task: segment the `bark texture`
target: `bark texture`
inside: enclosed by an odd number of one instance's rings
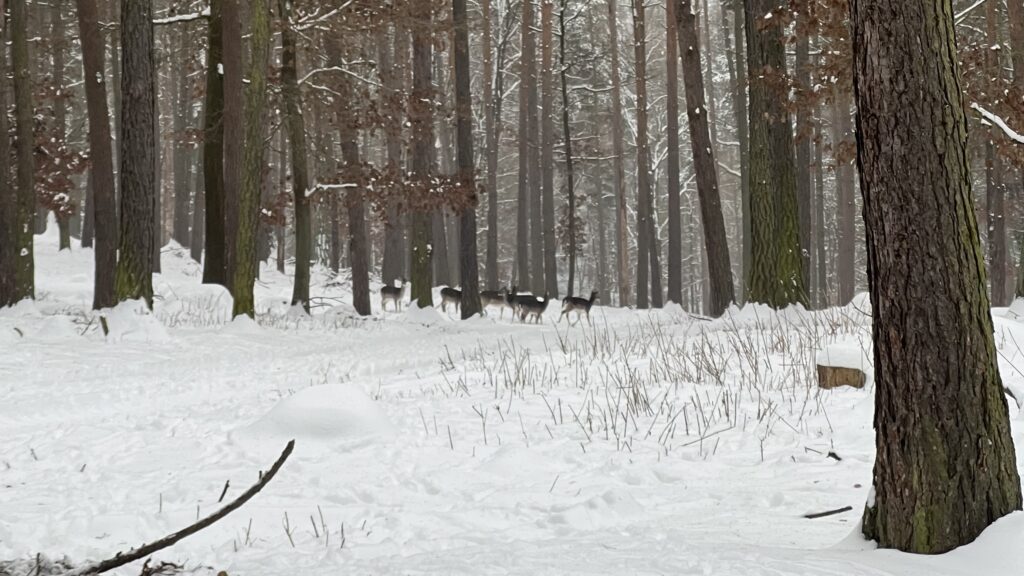
[[[117,261],[117,232],[115,186],[112,153],[112,144],[104,67],[104,45],[99,23],[99,14],[96,0],[77,0],[78,18],[82,52],[87,113],[89,126],[90,182],[92,193],[88,208],[92,213],[91,219],[87,216],[86,221],[92,223],[95,262],[93,309],[112,307],[116,302],[114,284]]]
[[[119,254],[115,278],[115,292],[118,300],[143,299],[152,308],[153,289],[152,285],[153,257],[156,223],[156,147],[154,41],[152,21],[152,2],[148,0],[121,0],[120,36],[122,49],[121,106],[122,138],[120,144],[120,200],[122,221],[120,226]]]
[[[222,49],[223,22],[222,15],[224,0],[211,0],[208,33],[204,111],[203,165],[204,181],[205,251],[203,282],[209,284],[229,285],[226,273],[226,209],[224,197],[224,126],[223,122],[224,102],[224,83]]]
[[[477,202],[472,125],[472,98],[470,90],[471,78],[469,47],[469,33],[466,0],[453,0],[454,46],[455,65],[454,76],[455,83],[457,132],[456,136],[458,180],[460,187],[472,197],[459,215],[460,233],[459,237],[460,283],[462,291],[461,310],[462,318],[467,319],[481,312],[477,247],[476,209]]]
[[[424,193],[432,178],[433,116],[431,105],[424,104],[433,100],[431,60],[432,44],[431,8],[425,3],[415,3],[412,15],[413,24],[413,89],[410,95],[408,116],[412,132],[410,181],[415,188],[412,193]],[[412,213],[411,248],[411,298],[421,308],[432,307],[432,253],[431,244],[432,228],[430,210],[418,209]]]
[[[859,157],[865,221],[874,336],[876,460],[874,470],[874,498],[864,510],[863,532],[883,547],[918,553],[941,553],[972,541],[993,521],[1021,507],[1021,493],[1007,408],[997,364],[982,251],[972,200],[966,138],[967,129],[958,70],[951,1],[925,0],[853,0],[852,6]]]
[[[616,205],[616,264],[620,306],[625,307],[632,304],[632,295],[630,280],[627,205],[627,191],[625,185],[624,152],[624,135],[622,123],[621,80],[618,46],[617,0],[608,0],[609,45],[611,50],[612,104],[612,140],[614,176],[613,180]]]
[[[14,229],[15,241],[14,302],[29,298],[34,298],[34,249],[33,245],[34,219],[36,208],[34,151],[33,108],[30,70],[32,69],[28,43],[29,18],[26,0],[11,0],[9,5],[11,34],[11,70],[14,80],[13,85],[16,127],[15,140],[16,177],[14,181],[17,201]]]

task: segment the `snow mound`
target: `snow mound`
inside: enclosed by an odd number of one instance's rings
[[[0,317],[21,318],[40,318],[42,314],[37,307],[35,301],[31,299],[25,299],[9,307],[0,307]]]
[[[1020,321],[1024,320],[1024,298],[1017,298],[1012,303],[1006,312],[1005,317],[1011,319]]]
[[[377,404],[360,387],[350,384],[316,386],[304,389],[282,400],[266,414],[253,423],[232,433],[232,439],[250,449],[259,450],[263,448],[278,449],[290,440],[295,439],[297,447],[305,450],[311,448],[328,449],[342,447],[356,441],[392,436],[395,431],[393,424]]]
[[[429,326],[437,325],[447,321],[443,314],[436,308],[433,307],[419,308],[417,301],[412,301],[409,305],[404,308],[403,313],[400,317],[402,321]]]
[[[236,317],[225,324],[221,330],[222,333],[236,335],[257,335],[261,334],[261,329],[255,320],[244,314]]]
[[[130,300],[118,304],[113,308],[101,311],[101,315],[105,319],[108,332],[106,338],[108,342],[143,342],[152,343],[169,341],[170,337],[165,328],[149,309],[145,302],[141,300]]]
[[[162,319],[172,319],[185,318],[203,325],[219,325],[230,321],[232,317],[233,300],[227,289],[219,285],[188,283],[175,284],[163,283],[155,288],[162,297],[155,302],[155,313]]]
[[[868,372],[870,368],[870,362],[863,352],[859,347],[850,345],[830,345],[819,351],[816,356],[816,364],[820,366],[826,366],[840,368],[846,368],[860,370],[864,372]]]
[[[625,490],[618,488],[612,488],[607,490],[600,495],[588,498],[576,504],[565,506],[556,506],[552,508],[552,513],[547,519],[548,523],[555,526],[562,526],[576,530],[595,530],[622,523],[624,520],[627,524],[632,519],[641,519],[644,515],[644,508]]]
[[[869,292],[861,292],[856,294],[849,304],[849,307],[862,314],[869,316],[872,314],[872,306]]]
[[[46,316],[38,325],[31,335],[31,339],[48,342],[63,341],[79,338],[81,334],[69,316]]]

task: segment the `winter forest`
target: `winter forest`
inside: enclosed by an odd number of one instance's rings
[[[1024,0],[0,0],[0,576],[84,575],[579,574],[974,576],[1024,574],[1024,518],[1017,441],[1024,434]]]

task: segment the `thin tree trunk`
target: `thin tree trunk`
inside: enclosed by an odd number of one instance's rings
[[[666,78],[667,148],[668,148],[667,173],[668,235],[668,301],[682,304],[682,243],[680,193],[680,140],[678,84],[679,50],[676,13],[678,1],[670,0],[666,2],[666,39],[665,58],[667,71]]]
[[[347,196],[344,201],[347,211],[349,239],[349,256],[352,278],[353,306],[358,314],[368,317],[371,313],[369,278],[369,253],[365,204],[358,189],[346,191]],[[357,133],[343,129],[341,136],[342,161],[350,168],[360,166],[360,156]]]
[[[472,96],[470,90],[469,26],[467,21],[466,0],[453,0],[454,49],[457,138],[458,183],[472,199],[462,208],[460,216],[460,267],[462,296],[460,308],[463,320],[481,313],[477,251],[476,208],[477,204],[472,125]]]
[[[205,214],[204,210],[205,202],[204,177],[202,165],[203,161],[202,151],[198,149],[192,155],[195,169],[192,175],[193,179],[194,197],[192,209],[190,253],[191,258],[198,263],[202,263],[203,253],[205,242]],[[195,119],[198,123],[202,116],[197,115]]]
[[[17,243],[17,224],[18,204],[15,189],[10,179],[10,163],[11,155],[8,120],[9,82],[2,82],[0,86],[0,110],[6,111],[0,117],[0,146],[0,308],[15,304],[19,300],[16,296],[15,279],[17,264],[17,253],[15,247]],[[7,78],[8,69],[8,49],[9,27],[4,16],[3,0],[0,0],[0,76]]]
[[[559,292],[556,253],[554,190],[554,127],[553,102],[553,0],[542,0],[541,67],[541,115],[540,119],[541,137],[541,168],[544,264],[545,292],[557,299]]]
[[[245,315],[255,317],[255,303],[253,289],[257,273],[256,243],[260,208],[259,203],[262,167],[265,110],[267,95],[267,67],[271,41],[268,0],[251,0],[249,10],[250,55],[246,75],[248,82],[245,88],[245,121],[244,152],[242,163],[243,172],[237,199],[237,224],[234,228],[233,252],[234,272],[230,287],[234,300],[233,316]],[[282,77],[286,94],[293,88],[282,66]],[[298,189],[305,190],[295,177],[292,182]]]
[[[148,306],[152,308],[153,290],[152,283],[156,196],[158,192],[155,187],[157,137],[155,116],[156,108],[152,3],[147,0],[121,0],[120,30],[122,51],[122,134],[120,160],[121,221],[118,259],[115,280],[115,292],[118,300],[144,299]]]
[[[575,182],[570,122],[570,106],[567,77],[569,65],[566,59],[566,40],[567,34],[565,17],[567,8],[567,0],[562,0],[559,15],[560,79],[561,83],[562,111],[562,123],[566,162],[566,171],[565,175],[568,200],[569,265],[567,295],[572,297],[575,293],[575,280],[577,261],[577,231],[576,227],[577,219],[576,211]],[[603,211],[599,210],[601,220],[599,228],[599,234],[604,235]],[[600,242],[600,249],[603,253],[604,245],[601,237]],[[597,199],[600,203],[600,192]]]
[[[289,135],[293,192],[293,202],[295,214],[295,270],[291,306],[301,306],[309,314],[310,282],[310,263],[313,257],[312,216],[308,194],[309,182],[305,127],[302,111],[302,103],[298,83],[298,58],[295,35],[289,23],[282,27],[282,62],[281,75],[283,87],[282,95]],[[288,0],[278,0],[278,8],[286,24],[290,18],[290,4]],[[358,147],[355,151],[355,162],[358,163]]]
[[[803,282],[809,289],[811,285],[812,219],[812,183],[810,166],[811,162],[811,108],[804,102],[796,110],[796,187],[799,210],[799,242],[802,261]],[[809,35],[797,33],[795,68],[795,77],[798,90],[806,92],[811,90],[810,50]]]
[[[14,291],[14,302],[34,297],[33,220],[36,208],[36,196],[34,188],[34,146],[33,121],[34,113],[30,72],[31,66],[28,45],[28,16],[26,0],[10,0],[11,54],[16,127],[16,145],[15,149],[16,167],[15,185],[17,201],[15,224],[15,257],[16,261]]]
[[[178,35],[176,64],[174,66],[175,83],[174,81],[175,95],[173,122],[173,144],[172,153],[174,188],[174,217],[172,231],[172,238],[185,248],[190,247],[190,187],[188,169],[188,159],[189,151],[183,140],[186,136],[191,98],[188,83],[187,67],[185,61],[185,51],[190,47],[186,31],[178,30]]]
[[[645,8],[642,0],[632,0],[636,89],[637,159],[636,163],[638,203],[637,220],[637,307],[643,309],[648,308],[652,303],[657,307],[657,301],[660,297],[660,290],[652,290],[655,283],[652,267],[657,249],[653,233],[653,201],[650,168],[648,133],[648,120],[646,80],[646,45]]]
[[[608,0],[609,43],[611,54],[612,100],[612,136],[614,175],[613,180],[616,203],[616,261],[619,296],[619,306],[624,307],[630,306],[632,302],[630,282],[627,207],[627,192],[625,184],[625,168],[624,133],[622,124],[621,79],[618,48],[617,0]]]
[[[815,195],[816,199],[815,212],[815,227],[817,234],[815,246],[816,254],[817,296],[815,303],[818,308],[825,308],[829,306],[829,286],[828,288],[825,212],[824,161],[824,136],[822,132],[822,121],[819,117],[815,122]]]
[[[418,2],[410,5],[413,36],[413,89],[410,95],[408,116],[412,133],[411,173],[409,179],[414,187],[413,194],[421,193],[430,185],[433,174],[432,164],[433,132],[433,115],[431,107],[428,103],[433,101],[431,58],[433,35],[430,5]],[[432,230],[430,209],[417,206],[412,216],[411,255],[411,298],[421,308],[433,307],[431,272],[432,257],[431,240]]]
[[[942,553],[973,541],[989,524],[1021,507],[1021,490],[1005,397],[998,367],[983,259],[973,205],[966,137],[967,123],[959,78],[953,16],[949,2],[854,0],[852,9],[858,150],[867,239],[869,280],[873,313],[876,450],[872,497],[865,509],[862,531],[881,546],[914,553]]]
[[[750,186],[749,124],[747,91],[748,85],[745,40],[745,13],[743,0],[733,0],[733,31],[735,43],[735,50],[737,81],[733,89],[733,101],[737,127],[737,136],[739,147],[741,182],[741,235],[740,242],[742,252],[740,282],[741,287],[740,294],[741,301],[745,301],[748,290],[747,283],[753,260],[752,217]]]
[[[720,316],[735,299],[728,242],[718,185],[717,169],[709,122],[704,100],[704,85],[693,4],[693,0],[678,0],[676,17],[685,91],[693,161],[701,210],[701,221],[703,226],[707,271],[711,286],[710,301],[706,303],[711,316]]]
[[[533,68],[532,63],[535,59],[535,47],[532,29],[533,23],[533,0],[523,0],[521,24],[522,36],[519,72],[520,76],[519,88],[518,151],[518,179],[516,249],[516,269],[515,282],[526,290],[530,285],[530,192],[532,180],[540,175],[530,173],[530,153],[528,136],[531,112],[529,102],[530,83],[534,80],[531,72]]]
[[[387,164],[389,171],[397,177],[402,173],[402,130],[403,114],[400,109],[398,95],[402,93],[401,80],[401,72],[395,71],[395,66],[404,64],[403,60],[393,56],[391,52],[400,53],[395,47],[406,40],[407,35],[401,32],[396,23],[394,43],[388,43],[388,36],[382,33],[377,41],[377,49],[381,82],[384,87],[383,104],[391,118],[384,128],[385,143],[387,152]],[[381,278],[385,285],[393,286],[395,281],[404,277],[404,266],[406,246],[404,221],[405,216],[401,206],[395,201],[388,206],[385,227],[385,240]]]
[[[501,100],[499,95],[496,99],[495,88],[495,74],[493,41],[494,35],[494,23],[491,0],[481,0],[483,30],[481,34],[482,41],[483,79],[484,83],[483,104],[484,112],[486,151],[486,189],[488,202],[487,211],[487,229],[485,271],[486,275],[485,286],[488,290],[497,290],[499,286],[498,257],[498,236],[497,159],[500,120],[496,112],[496,100]]]
[[[1024,95],[1024,0],[1007,0],[1007,18],[1009,25],[1009,38],[1011,61],[1013,69],[1013,85],[1018,94]],[[1017,232],[1017,238],[1019,261],[1015,290],[1015,297],[1024,297],[1024,232]],[[1017,172],[1017,181],[1015,185],[1017,198],[1024,197],[1024,168]],[[1020,217],[1018,209],[1018,218]]]
[[[541,126],[539,94],[539,76],[536,55],[536,50],[534,46],[527,64],[529,68],[526,75],[529,79],[527,95],[528,118],[527,147],[530,170],[529,206],[531,283],[529,285],[535,294],[540,294],[546,289],[545,268],[545,247],[543,241],[543,174],[541,166]],[[537,43],[532,23],[529,36],[531,44]],[[534,0],[529,0],[532,12]]]
[[[90,171],[89,175],[92,193],[86,218],[87,223],[91,222],[95,233],[93,245],[95,261],[94,268],[94,288],[93,309],[112,307],[116,302],[114,286],[117,261],[118,226],[116,218],[115,192],[110,125],[104,69],[104,45],[99,23],[99,14],[96,0],[77,0],[77,5],[84,78],[96,80],[84,82],[89,129]],[[83,246],[86,235],[83,229]]]
[[[223,38],[223,8],[225,3],[233,0],[211,0],[208,32],[204,113],[203,164],[204,181],[205,253],[203,272],[203,283],[229,286],[227,274],[226,253],[227,249],[226,208],[224,185],[224,66],[222,46]]]
[[[51,42],[52,54],[52,83],[58,97],[53,100],[53,119],[56,130],[56,135],[61,147],[66,146],[67,136],[67,103],[64,96],[68,89],[65,85],[65,51],[67,42],[64,21],[62,14],[63,0],[51,0],[50,9],[52,38]],[[77,220],[77,206],[79,193],[77,187],[68,192],[69,196],[65,209],[53,210],[59,232],[59,250],[71,250],[71,237],[72,219]]]
[[[838,250],[836,268],[838,276],[839,305],[843,306],[850,303],[855,295],[856,267],[856,222],[855,171],[850,159],[844,158],[841,152],[853,136],[850,95],[844,91],[840,91],[836,98],[833,109],[833,150],[837,167],[836,176],[838,232]]]
[[[986,177],[987,239],[988,257],[991,291],[991,301],[994,306],[1005,306],[1009,304],[1007,290],[1007,241],[1006,210],[1004,177],[1005,171],[1002,157],[995,148],[995,134],[992,127],[982,133],[986,138]],[[987,2],[986,7],[986,19],[987,45],[991,47],[1001,46],[999,29],[1001,16],[996,2]],[[987,80],[1001,85],[1002,73],[1000,50],[990,49],[986,51]]]

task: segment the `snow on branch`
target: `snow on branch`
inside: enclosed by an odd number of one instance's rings
[[[1020,144],[1024,144],[1024,134],[1019,133],[1014,130],[1000,117],[982,107],[976,103],[972,103],[971,108],[981,114],[985,122],[995,126],[1002,130],[1010,139]]]
[[[312,70],[297,82],[300,85],[306,83],[309,79],[315,75],[326,72],[339,72],[353,77],[363,82],[378,88],[385,88],[380,83],[355,73],[341,66],[332,66]]]
[[[153,25],[167,25],[171,24],[189,22],[201,19],[205,19],[209,18],[211,13],[209,6],[201,11],[196,13],[182,14],[153,20]]]
[[[977,0],[974,4],[970,6],[954,16],[954,20],[955,24],[959,24],[972,12],[983,4],[984,4],[986,0]]]
[[[300,20],[294,25],[294,29],[298,31],[304,31],[328,20],[345,9],[355,1],[353,0],[349,0],[337,8],[322,15],[310,15]]]

